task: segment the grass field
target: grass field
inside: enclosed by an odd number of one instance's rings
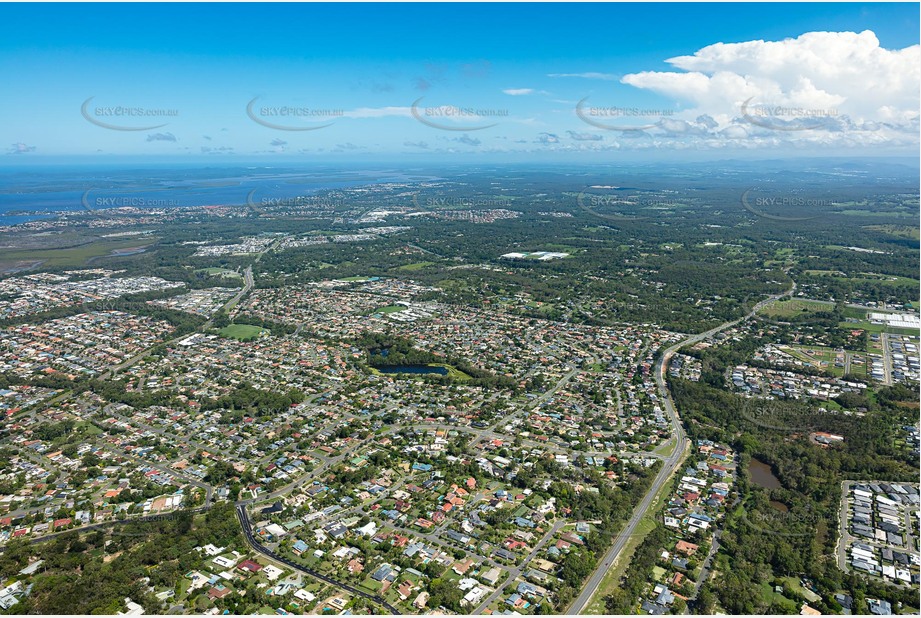
[[[807,601],[814,602],[820,600],[821,597],[817,594],[803,587],[798,578],[789,576],[783,578],[783,584],[786,591],[788,589],[796,594],[802,595]]]
[[[845,306],[842,311],[842,315],[846,318],[851,318],[861,320],[866,319],[868,314],[868,309],[863,309],[855,307],[849,307]]]
[[[921,239],[919,235],[919,228],[910,226],[882,225],[872,225],[866,227],[868,229],[885,233],[895,237],[916,240]]]
[[[199,272],[204,273],[211,276],[219,276],[229,278],[242,278],[241,274],[235,271],[222,268],[210,267],[196,270],[195,272]]]
[[[852,275],[847,275],[843,273],[835,271],[811,270],[805,274],[823,278],[827,277],[832,279],[849,282],[857,285],[866,283],[870,283],[888,287],[905,286],[917,290],[920,282],[916,279],[900,276],[869,272],[856,273]],[[913,301],[919,300],[917,296],[911,300]]]
[[[436,263],[429,261],[423,261],[400,266],[395,270],[404,271],[416,271],[421,270]]]
[[[652,518],[644,516],[640,521],[634,534],[627,543],[618,559],[604,576],[596,592],[582,614],[597,615],[602,615],[606,614],[605,598],[614,589],[619,587],[621,579],[630,563],[632,557],[636,550],[642,542],[646,535],[654,529],[656,524]]]
[[[157,239],[153,238],[146,238],[142,240],[137,238],[118,240],[103,240],[73,247],[58,249],[25,249],[4,251],[1,259],[2,263],[25,261],[43,261],[43,266],[52,267],[79,267],[83,266],[92,259],[111,255],[115,252],[126,251],[155,243]]]
[[[866,320],[854,322],[843,322],[839,323],[839,327],[850,330],[855,330],[860,329],[865,330],[869,333],[884,333],[903,335],[909,335],[918,336],[918,330],[893,327],[880,324],[876,324]]]
[[[780,593],[776,593],[770,583],[765,582],[761,586],[762,597],[766,603],[774,603],[783,607],[791,613],[798,613],[798,607],[796,602]]]
[[[670,456],[673,452],[676,447],[676,441],[670,438],[663,442],[656,447],[653,452],[660,454],[666,457]]]
[[[241,341],[255,338],[264,333],[270,332],[263,328],[256,326],[244,324],[231,324],[219,330],[219,334],[224,337],[236,339]]]
[[[847,277],[848,280],[860,283],[867,282],[874,282],[883,285],[890,286],[903,285],[917,287],[919,283],[918,280],[900,276],[879,274],[877,273],[860,273],[855,277]]]
[[[555,310],[555,305],[549,302],[545,302],[541,304],[537,304],[536,302],[530,302],[525,305],[525,307],[530,310],[538,313],[547,314]]]
[[[381,591],[382,583],[372,579],[369,574],[359,585],[359,587],[370,593],[375,594]]]
[[[372,313],[376,313],[389,314],[394,313],[405,310],[406,308],[405,306],[397,305],[389,305],[375,309]]]
[[[102,434],[103,430],[97,427],[89,422],[84,421],[78,423],[75,427],[76,430],[84,435],[95,436]]]
[[[916,216],[909,212],[889,211],[871,211],[847,209],[849,210],[840,210],[835,214],[849,216],[884,217],[903,217],[907,218]]]

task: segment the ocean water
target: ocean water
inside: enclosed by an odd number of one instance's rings
[[[221,205],[246,205],[247,201],[282,200],[312,195],[328,190],[353,188],[388,182],[407,182],[438,179],[434,176],[379,169],[354,170],[328,169],[305,170],[293,168],[241,166],[216,168],[131,169],[114,167],[84,167],[37,169],[33,168],[0,170],[0,225],[13,225],[70,211],[93,210],[131,206],[151,208]]]

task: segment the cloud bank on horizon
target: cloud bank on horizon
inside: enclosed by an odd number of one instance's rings
[[[670,69],[616,73],[616,60],[603,66],[571,66],[566,72],[541,70],[541,61],[523,68],[482,61],[473,72],[468,64],[422,64],[413,80],[400,82],[397,68],[368,75],[365,68],[355,64],[351,88],[317,78],[322,87],[302,88],[310,80],[279,80],[278,91],[254,98],[248,92],[205,104],[200,100],[212,94],[204,89],[188,91],[182,112],[156,119],[156,124],[125,116],[86,122],[70,111],[81,103],[77,100],[53,117],[0,128],[0,138],[13,145],[6,152],[24,159],[45,154],[97,154],[261,156],[330,153],[369,154],[470,153],[489,154],[642,151],[774,151],[793,148],[816,153],[881,153],[910,154],[918,149],[921,108],[921,45],[886,50],[872,30],[857,32],[812,31],[784,40],[709,44],[692,53],[663,59]],[[156,131],[104,128],[118,122],[155,125]],[[148,95],[113,91],[92,104],[107,105],[113,98]],[[106,84],[87,81],[81,102]],[[302,105],[282,114],[278,102]],[[317,116],[320,96],[329,108]],[[52,89],[34,96],[50,96]]]
[[[784,140],[831,145],[918,144],[921,77],[921,47],[915,45],[899,50],[883,49],[874,32],[810,32],[791,40],[712,44],[690,55],[671,58],[666,61],[680,71],[647,71],[625,75],[620,82],[676,100],[688,102],[691,106],[677,117],[663,121],[657,129],[669,136],[688,134],[705,140],[724,139],[729,143],[753,139],[770,142]]]

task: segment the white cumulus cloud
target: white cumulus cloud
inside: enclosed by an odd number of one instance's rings
[[[667,60],[677,71],[648,71],[624,75],[622,83],[661,94],[684,104],[688,121],[692,121],[693,134],[705,128],[723,136],[739,136],[750,131],[726,130],[739,123],[755,124],[755,133],[787,131],[789,140],[797,132],[808,131],[807,139],[829,143],[842,139],[844,133],[861,132],[864,136],[848,135],[848,142],[873,143],[888,135],[902,141],[907,133],[917,133],[921,83],[921,46],[915,45],[901,49],[884,49],[873,31],[858,32],[809,32],[798,37],[777,41],[758,40],[738,43],[717,43],[703,48],[690,55],[675,57]],[[687,133],[689,128],[672,123],[664,129],[670,133]],[[698,116],[708,116],[708,122],[700,123]]]

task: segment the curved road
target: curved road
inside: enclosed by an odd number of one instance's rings
[[[598,588],[605,574],[618,558],[662,487],[670,480],[683,460],[687,445],[687,439],[664,379],[666,367],[672,355],[683,347],[701,341],[754,316],[764,306],[784,296],[791,296],[797,287],[795,283],[786,293],[774,295],[756,304],[750,312],[741,318],[725,323],[707,331],[687,338],[667,348],[661,355],[655,370],[655,378],[663,406],[673,426],[676,445],[671,455],[664,459],[664,464],[641,502],[635,509],[630,519],[568,610],[567,614],[579,614],[585,610]],[[254,538],[245,505],[273,499],[285,494],[289,490],[311,479],[343,459],[357,448],[363,445],[364,441],[329,459],[313,472],[268,495],[236,502],[237,513],[247,541],[257,551],[281,563],[335,586],[371,600],[394,614],[400,614],[399,610],[387,603],[382,597],[369,594],[354,587],[297,564],[264,547]],[[550,389],[511,416],[528,411],[551,396],[575,375],[577,368],[565,375]],[[166,518],[173,513],[160,516],[149,516],[123,521],[113,521],[81,527],[76,530],[89,530],[115,524]],[[253,287],[252,271],[250,266],[244,273],[245,287],[224,307],[233,306]],[[495,434],[495,427],[501,422],[508,421],[510,417],[504,417],[488,428],[470,431],[479,436],[475,443]],[[131,365],[144,356],[145,352],[110,370],[110,374]],[[210,486],[205,506],[190,511],[199,512],[207,510],[212,504]],[[36,538],[30,542],[40,542],[56,536],[59,532]],[[537,553],[540,543],[524,563],[526,564]],[[394,432],[398,427],[390,427],[386,433]],[[643,456],[657,456],[648,452]],[[541,544],[548,539],[549,535],[542,539]],[[177,474],[169,469],[170,474]]]
[[[268,549],[259,543],[254,537],[246,509],[244,505],[237,505],[236,510],[246,540],[254,550],[276,561],[296,570],[300,571],[331,585],[368,599],[382,606],[395,615],[401,615],[400,611],[384,600],[381,596],[369,594],[351,585],[338,581],[318,572],[298,564]]]
[[[601,560],[579,595],[569,607],[566,613],[572,615],[584,612],[610,567],[615,563],[629,540],[633,536],[640,521],[652,504],[655,497],[666,483],[669,482],[683,460],[687,440],[684,429],[667,388],[664,377],[669,360],[675,352],[685,346],[699,342],[752,317],[767,304],[785,296],[791,296],[796,288],[795,281],[789,290],[783,293],[771,296],[755,305],[751,311],[743,317],[727,322],[705,332],[691,336],[667,348],[661,355],[655,370],[655,378],[663,406],[673,425],[676,445],[671,455],[667,458],[648,491],[641,502],[635,509],[630,519],[611,547]]]

